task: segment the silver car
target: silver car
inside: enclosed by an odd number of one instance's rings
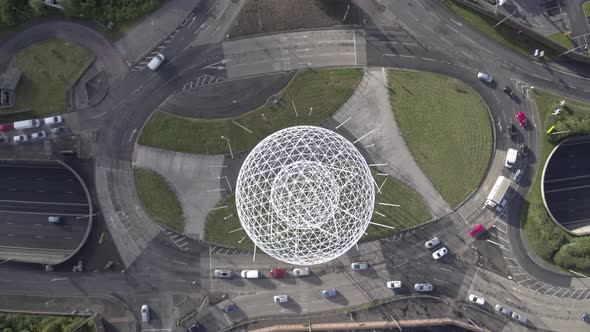
[[[215,270],[214,272],[214,276],[217,278],[230,278],[232,274],[230,270]]]
[[[498,304],[495,306],[495,310],[503,315],[510,317],[511,317],[513,311],[509,310],[500,304]]]
[[[366,270],[368,267],[368,263],[366,262],[355,262],[351,264],[352,271],[353,270]]]
[[[434,247],[440,243],[440,241],[438,237],[435,237],[425,243],[425,248],[430,249]]]
[[[419,284],[415,284],[414,289],[419,292],[432,292],[433,290],[433,285],[431,284],[426,283],[422,284],[423,283],[417,283]]]

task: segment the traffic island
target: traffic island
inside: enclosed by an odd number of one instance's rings
[[[479,187],[485,176],[492,156],[493,142],[492,125],[488,111],[480,96],[470,87],[455,79],[432,73],[391,70],[387,73],[391,106],[396,121],[403,138],[413,157],[422,170],[428,177],[451,208],[455,208]]]

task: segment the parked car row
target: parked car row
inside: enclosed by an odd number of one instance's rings
[[[242,270],[240,274],[241,277],[247,279],[257,279],[261,277],[260,271],[256,270]],[[300,268],[294,268],[292,271],[292,275],[296,277],[300,277],[309,276],[311,272],[309,267],[302,267]],[[214,277],[222,279],[231,278],[234,276],[231,270],[214,270]],[[279,278],[283,278],[287,270],[278,268],[276,269],[271,269],[269,273],[269,277],[274,279]],[[367,262],[355,262],[351,264],[351,270],[364,270],[368,269],[369,265]]]
[[[11,123],[0,124],[0,131],[24,130],[27,129],[38,128],[43,123],[49,126],[62,123],[63,119],[60,115],[48,117],[41,120],[39,119],[33,119],[18,121]],[[13,136],[12,141],[16,143],[23,142],[42,140],[47,137],[47,133],[44,129],[30,134],[24,134]],[[61,134],[65,132],[65,127],[61,126],[52,129],[53,134]],[[0,137],[0,143],[9,143],[11,140],[7,137]]]

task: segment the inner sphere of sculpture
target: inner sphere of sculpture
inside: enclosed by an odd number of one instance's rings
[[[342,255],[358,242],[368,226],[374,207],[374,185],[370,169],[363,157],[353,144],[335,132],[319,127],[300,126],[283,129],[267,137],[250,152],[239,172],[236,188],[236,206],[242,227],[258,248],[276,259],[295,265],[312,265],[327,262]]]

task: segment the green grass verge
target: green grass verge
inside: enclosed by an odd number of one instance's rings
[[[537,255],[550,263],[567,270],[572,269],[582,272],[590,273],[590,236],[575,237],[566,232],[551,219],[543,204],[541,190],[542,170],[550,154],[556,146],[543,135],[541,139],[541,152],[537,159],[539,167],[526,199],[525,206],[521,213],[521,221],[529,243]],[[560,101],[565,99],[569,110],[575,112],[577,116],[587,118],[590,111],[590,105],[538,90],[534,90],[534,97],[540,114],[541,126],[539,130],[545,131],[556,121],[552,113]]]
[[[94,59],[94,55],[89,50],[76,44],[59,40],[48,40],[29,47],[19,52],[16,56],[16,66],[24,72],[15,92],[17,109],[32,109],[33,115],[40,116],[62,113],[66,111],[66,97],[67,91],[79,78],[83,74]]]
[[[228,154],[229,150],[227,142],[219,136],[229,137],[233,153],[251,150],[256,144],[269,135],[279,130],[290,126],[301,125],[318,125],[341,107],[351,96],[363,75],[362,69],[322,69],[298,72],[284,90],[280,93],[281,99],[278,105],[265,104],[254,111],[245,114],[239,117],[219,120],[200,120],[181,117],[158,111],[154,113],[144,128],[139,140],[140,144],[162,149],[199,154]],[[252,132],[248,132],[234,123],[240,124]],[[295,116],[294,102],[299,117]],[[310,116],[310,108],[314,108]]]
[[[548,36],[547,37],[560,44],[569,50],[570,49],[574,48],[573,42],[571,40],[564,32],[557,32]]]
[[[584,14],[586,17],[590,17],[590,1],[588,1],[583,3],[583,8]]]
[[[502,24],[495,28],[491,28],[498,23],[498,21],[460,4],[452,0],[443,0],[443,2],[450,10],[489,37],[501,43],[519,53],[530,56],[536,48],[545,50],[545,60],[555,60],[559,54],[549,48],[545,45],[529,37],[523,33],[521,34],[516,33],[513,28],[509,27],[508,25]]]
[[[174,190],[163,176],[154,171],[147,169],[136,167],[134,169],[134,175],[136,190],[143,207],[153,218],[163,225],[178,232],[182,233],[184,230],[183,215],[181,206]]]
[[[382,238],[422,224],[432,218],[425,203],[419,194],[409,187],[391,177],[387,177],[387,181],[384,184],[385,177],[374,174],[375,179],[381,187],[381,194],[376,193],[376,200],[375,211],[384,215],[384,218],[375,212],[371,221],[396,228],[392,229],[370,225],[361,241]],[[230,194],[219,202],[216,209],[209,213],[205,227],[204,236],[205,241],[231,248],[235,248],[250,251],[255,247],[244,231],[230,232],[241,228],[236,210],[234,194]],[[401,205],[399,207],[394,207],[379,205],[379,202]]]
[[[27,315],[21,314],[8,314],[0,313],[0,326],[3,332],[22,331],[39,331],[48,332],[67,331],[88,332],[92,332],[96,331],[95,325],[93,320],[88,320],[84,317],[56,316]]]
[[[389,70],[388,76],[391,104],[397,123],[412,154],[419,165],[451,207],[455,208],[471,193],[478,188],[487,170],[492,154],[492,129],[488,112],[480,97],[473,89],[461,82],[451,78],[431,73],[422,73],[394,70]]]

